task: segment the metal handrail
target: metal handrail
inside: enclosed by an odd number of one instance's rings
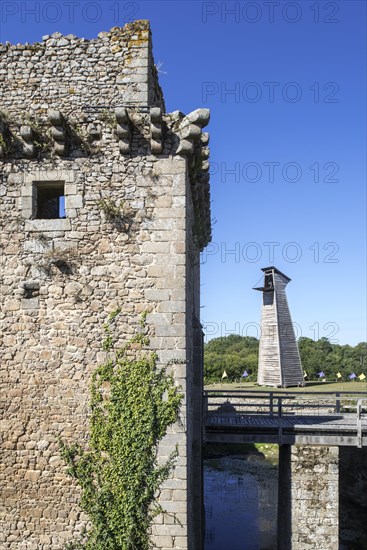
[[[246,397],[257,401],[253,402],[249,402],[242,396],[231,396],[235,398],[242,398],[242,402],[237,402],[232,405],[240,408],[244,407],[251,408],[259,407],[268,409],[270,416],[274,413],[275,406],[274,403],[281,401],[287,408],[306,408],[310,409],[317,408],[330,408],[330,406],[334,404],[335,412],[340,412],[344,401],[348,402],[344,407],[351,406],[350,401],[357,402],[359,397],[360,403],[367,402],[367,398],[361,398],[358,396],[346,395],[340,396],[336,394],[332,400],[330,397],[316,395],[314,400],[304,396],[284,396],[271,393],[265,396],[258,396],[250,395]],[[210,405],[218,407],[218,401],[212,402],[207,394],[203,396],[208,408]],[[232,404],[228,399],[221,404]],[[222,396],[216,395],[215,398],[229,397],[224,395]]]
[[[213,395],[213,397],[226,397],[229,404],[233,406],[236,413],[238,408],[247,407],[247,414],[251,414],[248,408],[265,408],[265,411],[256,411],[260,414],[267,414],[271,417],[276,416],[278,427],[278,436],[279,444],[282,444],[282,418],[284,415],[284,409],[293,409],[297,408],[302,409],[324,409],[333,406],[335,413],[342,414],[343,402],[346,400],[355,402],[355,411],[356,423],[357,447],[362,447],[362,417],[364,412],[366,415],[367,403],[367,396],[365,392],[327,392],[327,396],[321,392],[308,392],[317,399],[317,404],[309,403],[310,397],[303,394],[296,393],[285,395],[278,392],[262,392],[264,395],[257,395],[261,392],[254,392],[238,395]],[[208,392],[204,390],[203,408],[204,430],[207,416],[210,411],[210,396]],[[257,399],[256,403],[239,403],[231,404],[227,397],[246,399]],[[221,411],[214,411],[217,413],[223,414],[227,417],[229,412]],[[211,403],[218,408],[219,402]],[[361,393],[366,397],[360,398]],[[343,407],[352,406],[349,404]],[[329,397],[333,397],[332,401]]]
[[[204,389],[203,392],[205,394],[227,394],[231,395],[238,394],[238,396],[241,396],[249,394],[260,395],[268,395],[269,393],[273,393],[277,395],[294,395],[298,396],[307,395],[311,395],[315,396],[322,395],[363,395],[367,396],[367,391],[316,391],[300,391],[296,392],[294,391],[278,390],[274,391],[270,390],[269,391],[263,390],[236,390],[228,389],[224,390],[220,389]]]
[[[357,420],[357,446],[358,448],[362,448],[362,421],[363,407],[362,405],[365,401],[367,405],[367,399],[365,398],[363,399],[358,399],[357,402],[356,414]]]
[[[245,390],[241,391],[233,390],[204,390],[203,394],[208,402],[211,397],[222,398],[227,398],[228,403],[230,398],[239,399],[243,399],[243,405],[237,402],[237,407],[246,406],[252,408],[260,406],[264,406],[267,399],[269,400],[270,415],[274,415],[274,399],[281,397],[287,400],[293,400],[295,403],[294,407],[297,407],[297,403],[304,401],[305,399],[309,400],[312,395],[314,402],[317,398],[317,405],[308,402],[308,408],[327,408],[330,404],[330,397],[335,403],[335,412],[341,412],[341,399],[350,398],[355,398],[361,396],[367,397],[367,392],[347,392],[343,391],[335,392],[298,392],[266,391],[257,391]],[[254,403],[248,403],[249,399],[257,401]],[[289,402],[287,407],[293,407]]]

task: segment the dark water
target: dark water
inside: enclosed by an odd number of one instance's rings
[[[229,457],[214,458],[205,460],[204,473],[205,526],[205,550],[272,550],[276,548],[277,483],[277,468],[266,461],[253,456],[247,457],[227,456]]]

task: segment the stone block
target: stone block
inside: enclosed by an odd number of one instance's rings
[[[141,246],[141,252],[143,253],[147,253],[168,254],[170,251],[171,242],[144,242]],[[167,240],[169,238],[168,234],[167,236]]]
[[[32,195],[28,196],[22,196],[21,199],[21,207],[23,211],[26,210],[30,210],[32,213],[33,203],[33,199]]]
[[[187,498],[187,492],[182,490],[172,490],[172,500],[175,501],[179,501],[186,502]],[[184,512],[184,510],[181,510],[181,512]]]
[[[186,306],[185,301],[181,300],[174,301],[172,300],[165,300],[167,301],[162,301],[158,304],[157,311],[160,313],[170,313],[168,312],[177,313],[185,313],[186,311]]]
[[[175,538],[175,548],[178,549],[187,549],[188,547],[187,537],[177,536]]]
[[[24,174],[24,182],[27,184],[32,184],[35,182],[46,182],[48,181],[53,182],[62,181],[66,183],[74,183],[74,170],[64,170],[63,168],[55,169],[53,166],[52,168],[46,169],[42,168],[33,172],[28,172]]]
[[[172,536],[168,535],[163,535],[165,536],[159,535],[155,535],[157,536],[152,537],[152,541],[156,546],[158,548],[163,548],[172,549],[174,544],[174,540]]]
[[[162,325],[156,325],[155,330],[156,337],[157,336],[176,336],[181,337],[185,336],[186,330],[186,328],[184,324],[180,325],[179,324],[169,325],[166,324]]]
[[[24,174],[22,173],[13,173],[15,172],[8,174],[8,180],[9,184],[22,184],[24,180]]]
[[[186,528],[187,527],[176,524],[171,525],[164,524],[160,525],[153,525],[152,528],[152,532],[153,536],[169,536],[176,537],[180,536],[182,537],[186,537]]]
[[[147,300],[158,301],[165,301],[169,300],[170,294],[170,290],[166,290],[160,289],[162,290],[152,289],[146,289],[144,295],[145,293],[145,297]]]
[[[75,184],[66,182],[65,185],[65,194],[66,196],[71,195],[77,195],[77,187]]]
[[[186,216],[185,208],[181,207],[176,207],[174,208],[156,208],[155,210],[155,214],[158,219],[161,218],[172,218],[172,217],[176,219],[185,218]]]
[[[177,514],[186,512],[186,502],[180,501],[171,500],[167,501],[161,500],[159,501],[164,511],[169,513],[170,514]]]
[[[37,481],[39,478],[41,474],[41,472],[40,471],[32,470],[28,470],[25,474],[25,479],[29,481]]]
[[[49,220],[45,219],[37,219],[33,220],[25,220],[25,231],[36,232],[61,231],[69,231],[71,228],[70,219],[53,219]]]
[[[150,325],[150,324],[155,325],[169,325],[172,323],[172,319],[173,317],[171,313],[152,313],[147,316],[147,324]]]
[[[177,158],[173,159],[168,159],[160,160],[154,163],[153,172],[154,176],[158,176],[162,175],[164,176],[168,175],[181,174],[186,174],[186,162],[184,159]]]
[[[164,482],[164,487],[168,489],[178,489],[187,490],[187,485],[186,480],[174,479],[169,479]]]
[[[33,239],[24,242],[23,248],[25,252],[42,253],[46,252],[52,248],[52,243],[45,242],[37,239]]]
[[[67,214],[69,209],[83,208],[83,197],[80,195],[66,195],[65,198],[65,207]]]
[[[21,305],[22,309],[29,310],[34,310],[39,309],[39,298],[37,297],[33,298],[27,299],[22,299],[21,301]]]

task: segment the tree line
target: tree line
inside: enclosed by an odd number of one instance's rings
[[[305,337],[300,337],[298,343],[303,369],[307,375],[306,380],[315,380],[320,379],[319,373],[324,373],[326,380],[330,381],[337,380],[349,380],[349,376],[353,373],[357,376],[364,374],[367,378],[367,342],[361,342],[355,346],[334,344],[326,338],[322,338],[316,341]],[[239,381],[243,378],[243,374],[247,372],[246,380],[255,382],[257,377],[259,341],[256,337],[233,335],[213,339],[206,343],[204,349],[204,377],[205,383],[213,383],[221,381],[224,370],[226,372],[228,381]]]

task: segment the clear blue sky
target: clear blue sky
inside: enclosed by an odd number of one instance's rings
[[[211,108],[212,117],[209,129],[211,136],[213,241],[202,257],[202,319],[209,338],[237,332],[256,336],[260,315],[261,296],[251,289],[261,278],[261,267],[274,264],[293,279],[288,288],[288,297],[294,322],[299,326],[297,334],[314,338],[330,336],[334,342],[356,344],[366,338],[366,2],[358,1],[242,2],[146,2],[61,0],[57,1],[0,1],[0,40],[14,43],[39,41],[43,35],[57,31],[92,38],[100,32],[134,19],[151,19],[155,59],[161,66],[160,80],[165,94],[167,110],[190,111],[202,106]]]

